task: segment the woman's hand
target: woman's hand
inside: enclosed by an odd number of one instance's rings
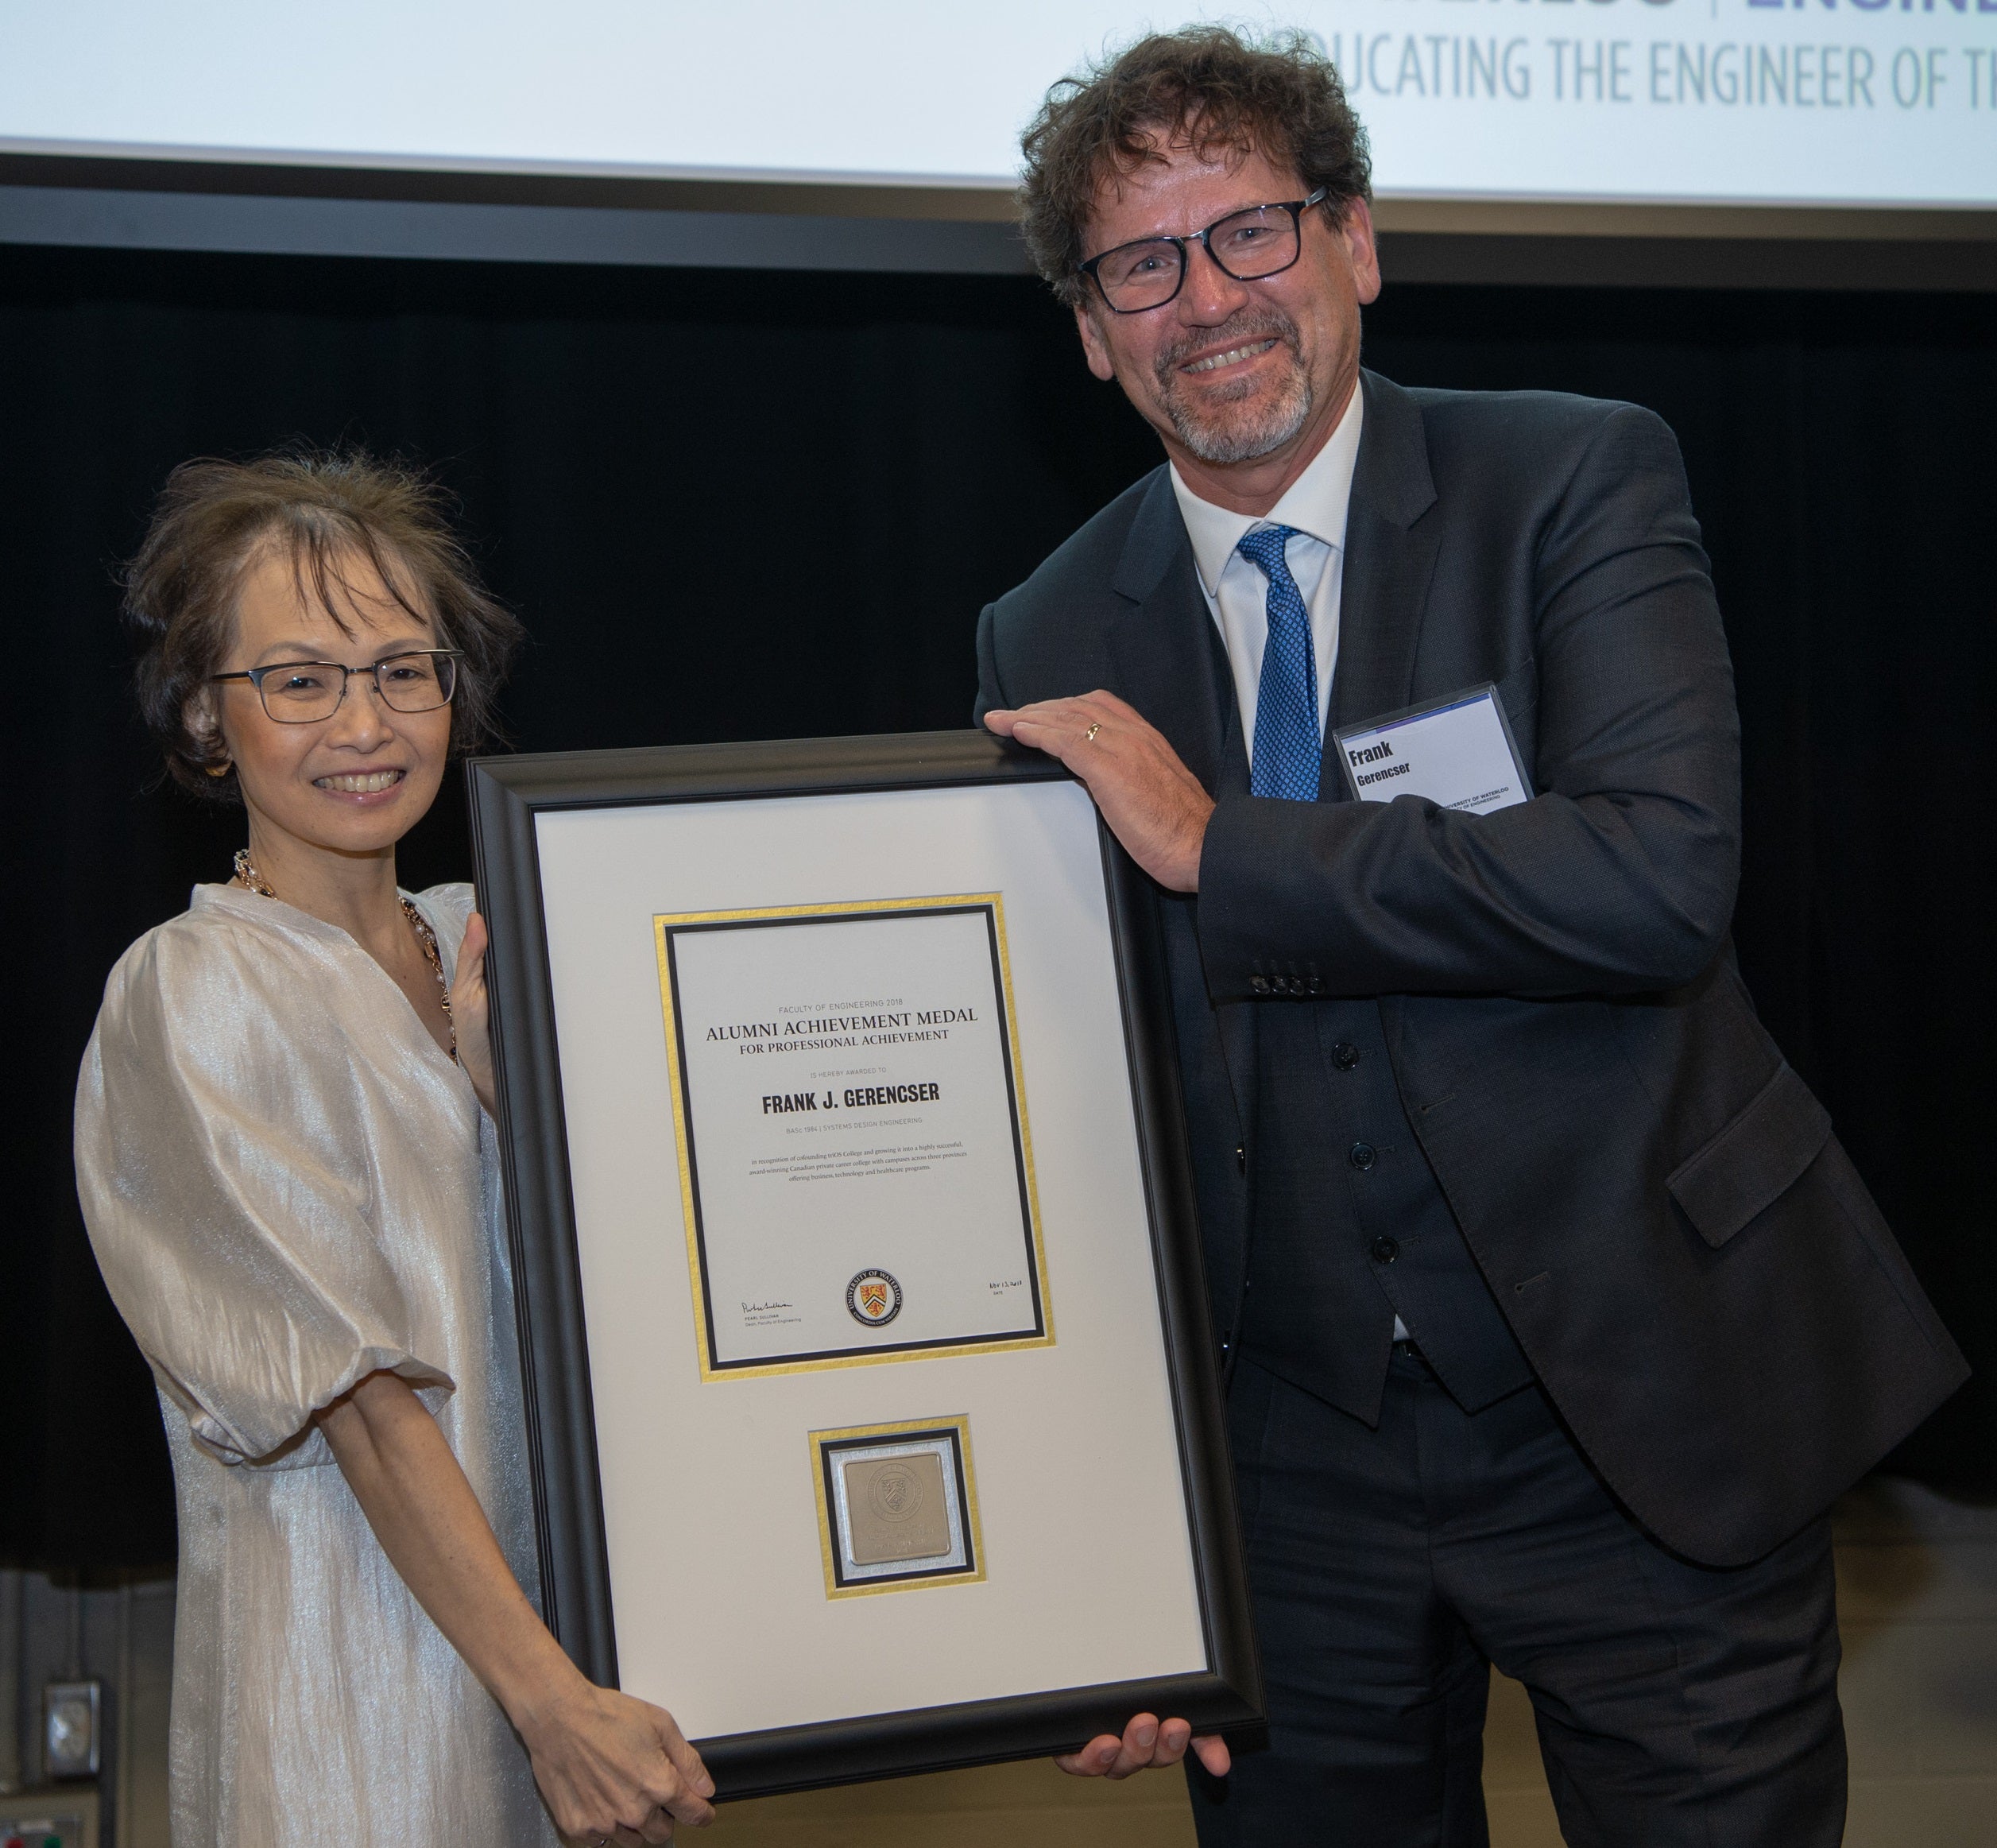
[[[331,1449],[389,1559],[425,1611],[506,1712],[528,1746],[540,1791],[559,1828],[585,1842],[659,1843],[671,1839],[675,1819],[698,1826],[712,1819],[713,1782],[669,1714],[640,1699],[589,1683],[566,1656],[521,1592],[461,1466],[432,1416],[405,1380],[388,1371],[373,1373],[317,1416]]]
[[[577,1674],[544,1705],[514,1715],[530,1754],[537,1783],[558,1830],[584,1842],[658,1843],[671,1840],[675,1820],[700,1827],[712,1820],[713,1781],[668,1712],[633,1697],[593,1685]]]
[[[479,1102],[488,1116],[497,1120],[489,1021],[489,1000],[485,967],[489,936],[482,916],[474,910],[470,916],[457,960],[455,978],[450,987],[452,1022],[455,1035],[458,1061],[469,1076]]]

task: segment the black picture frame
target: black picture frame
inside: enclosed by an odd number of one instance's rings
[[[617,1685],[617,1660],[552,989],[536,842],[536,817],[552,811],[1036,782],[1069,777],[1056,761],[968,731],[474,758],[466,766],[477,885],[492,944],[488,963],[505,1196],[512,1246],[544,1611],[552,1632],[582,1672],[602,1685]],[[1178,1459],[1208,1667],[1205,1672],[893,1712],[695,1741],[724,1800],[1071,1751],[1142,1711],[1188,1718],[1198,1730],[1252,1738],[1263,1726],[1263,1699],[1207,1302],[1156,897],[1150,882],[1101,826],[1098,829]]]

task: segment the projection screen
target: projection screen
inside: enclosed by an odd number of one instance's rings
[[[381,175],[427,176],[399,196],[450,199],[443,177],[482,180],[487,202],[586,196],[503,191],[503,182],[675,183],[675,190],[615,204],[699,205],[998,223],[1016,171],[1018,133],[1052,79],[1145,29],[1203,17],[1312,33],[1337,63],[1370,131],[1385,222],[1401,204],[1763,208],[1922,215],[1972,236],[1997,200],[1997,0],[1299,0],[1279,10],[1183,7],[1161,14],[1117,0],[1010,0],[1004,7],[911,0],[736,0],[726,7],[671,0],[350,0],[339,7],[273,6],[267,0],[0,0],[0,179],[60,184],[68,163],[98,163],[96,186],[115,184],[117,161],[265,175],[240,190],[381,196]],[[269,179],[288,171],[321,176],[309,187]],[[324,175],[375,176],[346,189]],[[743,186],[784,188],[757,201]]]

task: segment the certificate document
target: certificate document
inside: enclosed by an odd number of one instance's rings
[[[1000,894],[988,893],[655,917],[679,1161],[703,1378],[921,1357],[931,1353],[1047,1344],[1053,1341]]]

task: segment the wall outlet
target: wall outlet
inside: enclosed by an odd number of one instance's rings
[[[52,1780],[96,1776],[100,1768],[101,1683],[94,1680],[47,1683],[45,1688],[45,1759],[46,1776]]]
[[[73,1788],[60,1792],[21,1793],[0,1800],[0,1848],[99,1848],[97,1796],[95,1791]]]
[[[81,1818],[74,1815],[42,1813],[15,1820],[10,1819],[0,1819],[0,1848],[79,1848],[85,1838]]]

